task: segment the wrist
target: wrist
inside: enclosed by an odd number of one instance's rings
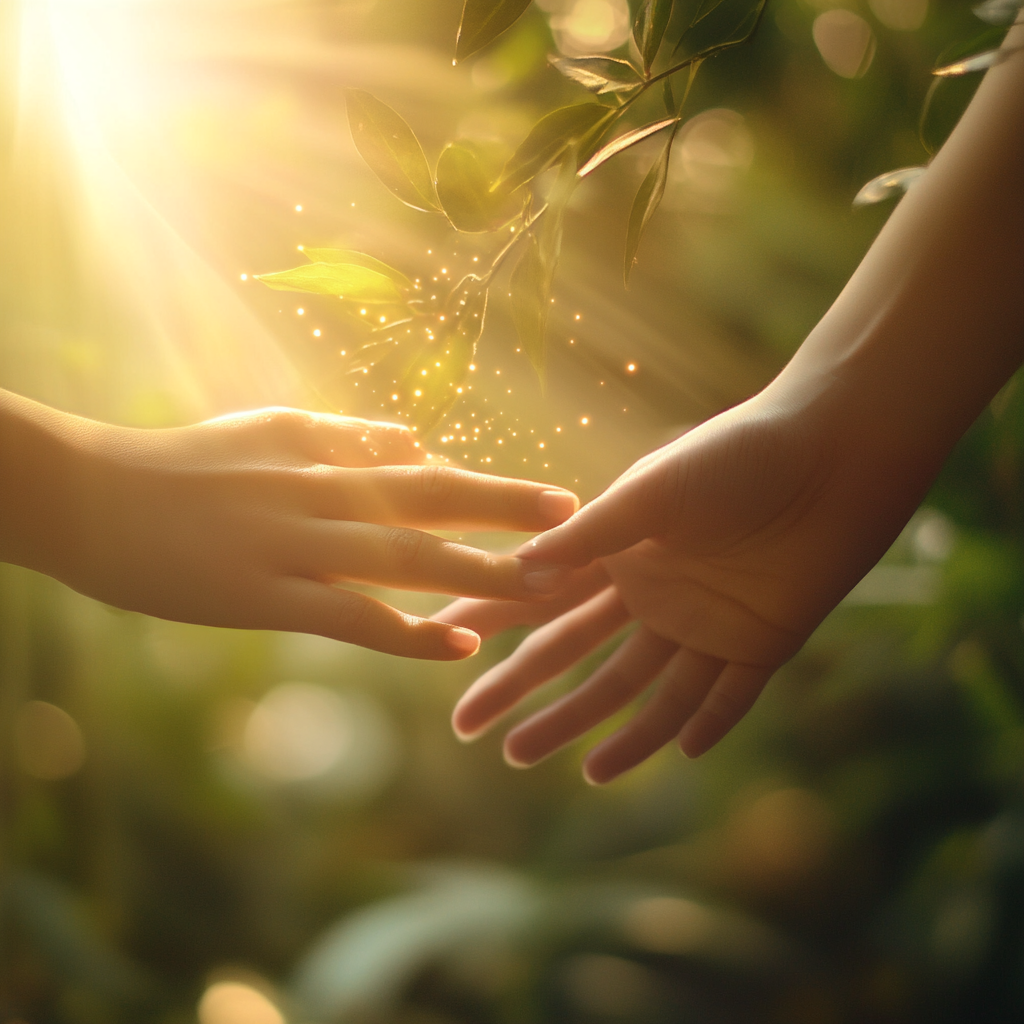
[[[0,560],[24,566],[61,579],[66,578],[81,547],[81,490],[84,473],[81,439],[83,427],[90,422],[0,390]]]

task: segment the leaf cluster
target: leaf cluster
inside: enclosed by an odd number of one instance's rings
[[[356,148],[380,182],[402,202],[415,209],[445,217],[457,233],[507,232],[481,273],[457,283],[447,295],[428,305],[406,275],[367,255],[345,250],[307,249],[308,264],[258,278],[270,287],[336,296],[350,308],[372,304],[383,310],[370,339],[359,349],[349,371],[365,374],[378,365],[390,369],[400,412],[422,431],[437,424],[460,394],[482,332],[489,291],[497,271],[515,253],[509,284],[512,317],[522,348],[543,380],[547,316],[560,252],[565,212],[576,187],[604,163],[659,132],[666,140],[635,196],[629,218],[622,276],[627,287],[645,231],[664,196],[671,154],[693,80],[704,60],[749,40],[760,22],[767,0],[701,0],[688,20],[674,18],[675,0],[641,0],[634,15],[633,36],[638,61],[599,54],[576,57],[550,56],[550,66],[594,98],[545,112],[511,154],[496,144],[458,138],[444,147],[432,170],[414,130],[395,109],[364,90],[346,90],[349,125]],[[456,63],[484,50],[524,14],[530,0],[466,0],[456,40]],[[636,102],[657,84],[662,90],[667,116],[631,127]],[[556,167],[552,185],[544,189],[542,174]],[[672,80],[681,75],[686,81],[678,99]],[[672,25],[683,26],[676,39],[667,39]]]

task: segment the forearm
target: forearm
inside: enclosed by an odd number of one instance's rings
[[[905,474],[908,489],[926,487],[958,439],[1024,358],[1024,54],[1020,52],[987,74],[963,119],[924,175],[900,203],[839,298],[766,394],[768,399],[824,416],[844,457],[870,471],[872,467]],[[1007,47],[1024,43],[1024,26],[1017,26],[1008,38]]]

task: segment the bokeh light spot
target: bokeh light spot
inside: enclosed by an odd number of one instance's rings
[[[212,984],[206,989],[198,1005],[197,1012],[200,1024],[285,1024],[285,1017],[267,996],[252,986],[238,981],[220,981]]]
[[[24,703],[18,710],[14,725],[14,741],[16,757],[21,770],[34,778],[51,781],[63,779],[74,775],[84,763],[86,751],[84,740],[80,727],[66,711],[48,702],[34,700]]]

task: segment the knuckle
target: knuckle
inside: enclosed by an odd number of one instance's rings
[[[337,614],[341,631],[348,637],[370,637],[375,631],[371,613],[372,605],[360,596],[346,590],[337,590]]]
[[[302,411],[283,407],[277,407],[266,410],[264,422],[264,430],[278,443],[289,444],[301,438],[313,424],[310,416]]]
[[[442,504],[452,497],[457,481],[457,471],[445,466],[426,466],[419,473],[418,477],[421,496],[425,502],[433,504]]]
[[[387,563],[398,568],[406,568],[412,565],[418,560],[424,543],[425,535],[417,531],[400,528],[392,528],[387,531],[384,538],[384,552]]]

